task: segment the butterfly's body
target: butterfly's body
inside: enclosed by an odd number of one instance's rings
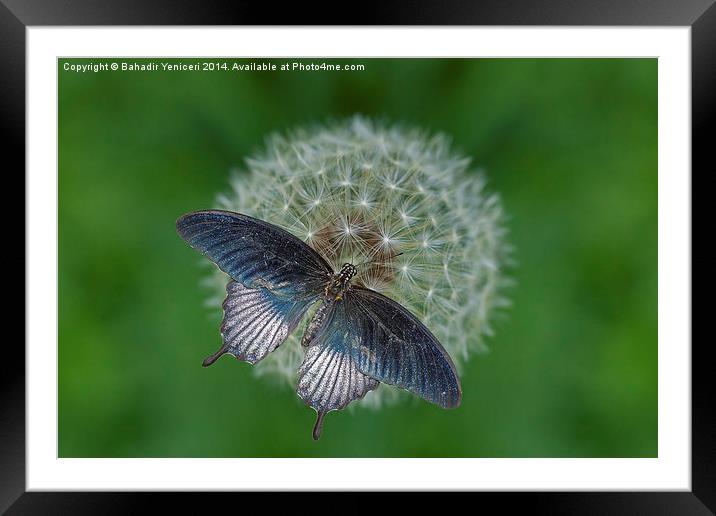
[[[311,318],[301,339],[301,345],[304,347],[308,347],[315,338],[318,333],[325,322],[330,312],[332,304],[336,302],[336,296],[330,295],[325,295],[321,300],[320,304],[316,311]]]
[[[233,279],[228,283],[221,330],[223,345],[218,351],[205,359],[204,365],[209,366],[225,353],[254,364],[278,347],[296,327],[311,305],[321,302],[307,326],[301,341],[307,352],[299,370],[298,395],[318,413],[313,433],[315,440],[320,436],[324,416],[327,412],[340,409],[374,389],[382,382],[398,386],[445,408],[458,407],[461,396],[460,384],[452,361],[438,341],[418,319],[398,303],[373,290],[350,283],[358,272],[356,265],[347,263],[337,272],[312,248],[291,234],[266,222],[236,213],[221,211],[202,211],[184,215],[177,222],[178,233],[192,246],[204,253]]]
[[[331,280],[326,287],[325,291],[326,297],[334,296],[335,301],[339,301],[342,299],[343,295],[349,288],[351,279],[357,274],[357,269],[353,264],[345,263],[339,272],[333,276]]]
[[[327,320],[332,311],[332,305],[342,300],[344,295],[350,287],[350,282],[357,272],[356,266],[346,263],[338,273],[332,275],[331,279],[326,286],[318,308],[311,318],[302,337],[301,341],[302,347],[308,347],[319,332],[323,325],[328,322]]]

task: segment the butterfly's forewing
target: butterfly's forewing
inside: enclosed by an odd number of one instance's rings
[[[204,361],[205,366],[210,365],[224,353],[230,353],[242,360],[256,363],[281,344],[295,327],[310,305],[319,298],[332,272],[325,260],[301,240],[278,227],[244,215],[222,211],[201,211],[185,215],[177,221],[177,231],[191,246],[206,255],[234,280],[227,285],[227,296],[224,302],[224,318],[221,328],[223,343],[220,349]]]
[[[217,210],[192,212],[181,217],[176,224],[179,235],[193,247],[207,256],[236,281],[249,288],[264,287],[278,295],[292,297],[312,296],[321,292],[333,271],[321,256],[307,244],[288,232],[272,224],[241,214]]]
[[[432,334],[413,314],[396,302],[372,290],[353,285],[344,297],[345,313],[350,314],[350,354],[359,371],[382,382],[398,386],[444,408],[458,407],[461,400],[461,387],[453,362],[439,342]]]

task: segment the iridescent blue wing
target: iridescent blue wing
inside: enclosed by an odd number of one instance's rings
[[[218,267],[247,288],[265,287],[278,295],[293,297],[314,294],[323,290],[333,271],[323,258],[307,244],[295,236],[276,226],[248,216],[226,211],[211,210],[189,213],[179,218],[176,224],[178,233],[191,246],[210,258]]]
[[[350,335],[350,353],[359,371],[382,382],[403,388],[424,399],[445,408],[458,407],[461,401],[461,387],[454,364],[448,354],[433,334],[412,314],[400,304],[373,290],[352,285],[344,297],[343,312]]]
[[[344,302],[326,301],[330,304],[325,311],[320,328],[308,346],[303,362],[298,370],[299,378],[296,393],[310,406],[316,410],[318,416],[313,432],[313,438],[318,439],[322,430],[323,418],[327,412],[344,408],[351,401],[362,398],[367,392],[377,387],[379,382],[359,371],[349,349],[350,341],[350,330],[346,316]]]
[[[381,382],[398,386],[444,408],[456,408],[461,402],[461,387],[453,362],[436,338],[414,315],[394,301],[372,290],[351,285],[340,301],[331,301],[317,334],[309,344],[304,360],[299,370],[298,395],[319,414],[314,429],[314,439],[319,437],[326,412],[343,408],[352,401],[362,397]]]
[[[234,280],[227,285],[227,296],[224,302],[224,318],[221,329],[223,343],[219,350],[204,361],[205,366],[210,365],[227,352],[242,360],[255,364],[281,344],[296,326],[310,305],[318,299],[333,272],[322,257],[301,240],[276,226],[241,214],[223,211],[199,211],[182,216],[177,222],[177,231],[191,246],[206,255]]]

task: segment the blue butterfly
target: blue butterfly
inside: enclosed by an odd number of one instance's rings
[[[224,317],[221,325],[222,347],[205,359],[202,365],[209,366],[226,353],[254,365],[280,345],[296,327],[311,305],[320,302],[300,341],[307,350],[299,370],[297,394],[318,413],[312,438],[320,438],[325,413],[342,408],[378,386],[380,382],[397,386],[444,408],[458,407],[462,398],[460,383],[452,360],[436,338],[416,317],[400,304],[377,292],[351,282],[358,272],[355,265],[347,263],[336,273],[318,252],[295,236],[274,225],[242,214],[225,211],[211,210],[190,213],[179,218],[176,224],[178,233],[188,244],[208,257],[231,278],[226,288],[227,296],[223,304]]]

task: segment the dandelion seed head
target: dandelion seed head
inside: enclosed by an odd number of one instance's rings
[[[446,348],[460,371],[471,351],[485,351],[484,339],[492,333],[490,321],[496,308],[510,304],[501,296],[506,281],[502,271],[509,258],[509,248],[504,239],[503,210],[498,196],[486,192],[484,173],[469,169],[469,160],[451,150],[447,137],[400,126],[383,125],[358,116],[339,122],[310,128],[300,128],[287,135],[274,135],[268,140],[265,151],[246,160],[246,169],[232,172],[231,191],[216,197],[217,207],[254,216],[286,229],[316,249],[337,272],[343,263],[371,262],[360,268],[354,282],[376,290],[401,303],[424,322]],[[257,374],[279,379],[294,387],[304,352],[299,343],[311,312],[285,342],[255,367]],[[379,407],[400,399],[402,390],[383,385],[356,404]],[[227,278],[218,270],[212,273],[210,304],[220,307]]]

